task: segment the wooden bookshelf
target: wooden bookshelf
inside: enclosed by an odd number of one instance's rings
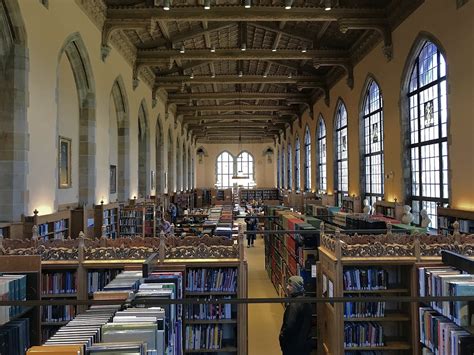
[[[23,274],[27,275],[27,286],[26,299],[31,301],[40,300],[41,276],[41,260],[40,256],[0,256],[0,273],[17,274]],[[14,318],[14,319],[27,317],[30,321],[29,322],[30,340],[32,345],[41,345],[41,334],[40,323],[41,319],[40,312],[40,307],[28,307]]]
[[[143,204],[134,204],[126,207],[119,208],[119,235],[128,237],[139,236],[144,236],[145,232],[144,230],[145,220],[145,208]]]
[[[247,285],[247,263],[243,257],[243,249],[239,248],[242,252],[239,258],[227,259],[218,258],[200,259],[166,259],[161,262],[156,254],[147,259],[144,265],[144,277],[153,272],[170,271],[178,271],[183,272],[183,276],[184,288],[183,297],[187,298],[208,299],[217,299],[226,297],[233,298],[247,298],[248,294]],[[243,304],[230,304],[230,318],[212,319],[196,319],[192,316],[193,310],[190,308],[183,307],[183,345],[184,353],[206,353],[210,352],[225,353],[234,353],[244,355],[248,353],[247,344],[247,333],[248,329],[247,322],[247,305]],[[222,348],[218,349],[190,349],[186,348],[186,327],[211,326],[226,327],[226,334],[234,334],[231,338],[226,339]],[[194,291],[194,288],[199,286],[197,282],[190,285],[191,272],[195,271],[200,274],[203,269],[207,276],[213,275],[220,270],[225,276],[231,278],[234,274],[236,278],[235,288],[215,291],[208,290]],[[205,284],[199,285],[205,288]]]
[[[102,231],[103,225],[105,228],[105,236],[114,239],[119,236],[119,203],[113,203],[105,204],[101,203],[100,205],[94,205],[94,235],[97,239],[102,236]]]
[[[381,215],[385,217],[394,219],[400,221],[402,217],[404,212],[402,204],[397,202],[392,202],[388,201],[378,200],[375,204],[375,214],[377,215]]]
[[[360,196],[344,196],[342,199],[342,207],[345,212],[352,213],[361,213],[362,211],[361,200]]]
[[[39,215],[36,209],[33,216],[24,216],[23,220],[24,230],[24,237],[27,239],[31,239],[33,235],[33,226],[38,226],[38,237],[44,240],[61,239],[67,239],[69,236],[78,237],[71,235],[71,211],[69,210],[61,211],[46,215]]]
[[[0,223],[0,236],[3,236],[3,238],[8,239],[23,239],[24,228],[23,223],[19,222],[14,222],[10,223]]]
[[[459,225],[459,232],[464,233],[474,233],[474,211],[461,210],[448,208],[438,207],[437,209],[438,233],[446,235],[454,232],[454,228],[453,223],[458,221]]]

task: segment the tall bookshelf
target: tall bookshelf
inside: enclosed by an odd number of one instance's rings
[[[41,274],[41,260],[40,256],[22,255],[24,256],[0,256],[0,273],[13,274],[24,274],[27,276],[26,281],[26,299],[31,301],[40,300]],[[37,345],[41,344],[40,315],[40,307],[22,307],[21,311],[17,313],[14,317],[10,317],[10,321],[11,321],[21,318],[29,318],[29,327],[30,343],[33,345]]]
[[[246,305],[226,304],[210,304],[201,305],[183,305],[183,348],[185,354],[205,354],[210,353],[247,354],[247,338]],[[236,259],[168,259],[161,263],[155,263],[154,257],[147,259],[144,277],[152,272],[175,271],[183,272],[185,285],[183,294],[184,298],[191,299],[212,300],[224,298],[247,298],[247,265]],[[211,344],[202,343],[198,349],[193,339],[200,333],[205,334],[208,329],[216,331],[221,339],[214,343],[215,347],[211,349]]]
[[[24,235],[26,239],[31,239],[33,233],[32,229],[35,224],[38,228],[38,237],[44,240],[61,239],[67,239],[68,236],[75,237],[71,235],[71,211],[67,210],[45,215],[39,215],[39,211],[35,210],[33,216],[24,216],[23,220],[24,230]]]
[[[114,239],[119,236],[119,203],[112,203],[106,204],[102,203],[99,205],[94,206],[94,234],[96,238],[100,237],[102,234],[102,227],[105,226],[105,235],[110,238]]]
[[[145,206],[141,204],[137,204],[119,208],[119,228],[120,236],[144,236],[145,232],[144,228],[145,224]]]
[[[474,211],[461,210],[448,208],[438,207],[437,209],[438,229],[438,233],[445,235],[453,232],[454,230],[453,223],[457,221],[459,224],[459,232],[464,233],[474,233]]]
[[[318,305],[319,339],[319,347],[323,354],[354,354],[360,351],[380,351],[384,353],[407,354],[413,354],[412,337],[412,330],[416,322],[409,307],[399,302],[383,302],[383,296],[410,296],[416,290],[414,272],[414,260],[409,258],[395,257],[379,258],[375,257],[339,258],[324,247],[319,247],[319,253],[321,269],[318,276],[319,283],[318,297],[380,297],[381,302],[337,303],[328,302]],[[374,332],[382,334],[379,341],[371,342],[364,338],[356,339],[356,334],[360,336],[361,329],[370,329]],[[368,274],[372,275],[379,275],[384,282],[367,284]]]

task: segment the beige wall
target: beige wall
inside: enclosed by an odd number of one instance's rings
[[[354,87],[352,91],[346,84],[346,78],[341,79],[330,91],[330,106],[326,106],[322,98],[314,106],[314,117],[309,117],[307,113],[303,117],[301,127],[297,124],[286,131],[286,140],[281,137],[284,147],[290,140],[294,151],[294,141],[296,134],[303,137],[305,125],[309,125],[312,134],[313,172],[316,168],[316,146],[315,141],[317,119],[320,113],[325,118],[327,133],[328,193],[332,193],[334,187],[333,148],[334,117],[337,103],[339,98],[343,100],[348,110],[349,146],[349,194],[360,195],[359,147],[359,118],[362,93],[368,76],[375,78],[379,85],[383,95],[385,163],[385,173],[393,172],[393,177],[384,180],[385,186],[385,198],[389,200],[396,198],[401,201],[404,195],[404,184],[402,170],[403,151],[401,133],[402,112],[401,107],[401,87],[404,74],[404,69],[412,47],[421,33],[428,33],[439,41],[447,62],[449,132],[448,142],[450,170],[450,207],[474,210],[474,141],[472,137],[474,133],[474,111],[472,103],[474,96],[474,67],[472,59],[474,55],[474,32],[472,22],[474,15],[474,2],[469,2],[458,10],[455,1],[428,0],[393,32],[393,59],[388,62],[383,55],[381,43],[354,68]],[[316,174],[312,173],[312,188],[316,187]],[[303,173],[303,167],[299,170]]]
[[[29,104],[27,111],[30,135],[29,166],[28,182],[29,202],[24,212],[30,215],[36,207],[41,215],[55,211],[59,202],[78,202],[77,189],[78,179],[73,175],[73,187],[70,193],[57,192],[57,135],[58,117],[66,118],[71,125],[78,117],[78,105],[72,103],[77,94],[71,82],[71,72],[63,82],[62,72],[67,71],[60,59],[60,53],[68,36],[78,32],[83,41],[92,66],[93,82],[95,90],[96,146],[95,166],[96,164],[95,204],[102,199],[107,203],[109,195],[109,163],[114,159],[115,153],[109,154],[109,146],[116,144],[109,142],[110,96],[113,84],[118,76],[122,76],[129,105],[130,121],[130,161],[130,198],[138,194],[138,162],[136,158],[138,153],[138,115],[140,102],[145,99],[148,115],[150,162],[150,169],[155,171],[155,146],[156,120],[160,116],[162,131],[172,130],[174,140],[179,135],[181,141],[195,150],[188,139],[186,130],[182,135],[180,122],[176,123],[173,113],[165,111],[165,103],[160,98],[154,109],[151,104],[151,89],[141,81],[135,91],[132,86],[132,68],[116,50],[112,49],[106,61],[102,62],[100,53],[101,32],[78,6],[74,0],[50,0],[48,10],[39,1],[19,0],[20,10],[26,27],[29,55]],[[168,162],[165,158],[162,163],[162,171],[167,170]],[[61,105],[57,104],[56,93],[61,90],[60,99]],[[164,139],[165,157],[168,147],[168,140]],[[77,155],[78,147],[73,145],[73,156]],[[68,89],[63,91],[60,86],[64,82]],[[73,161],[74,167],[73,172],[77,170],[77,162]],[[155,190],[150,190],[149,194],[154,194]],[[58,75],[60,79],[58,90]],[[163,172],[157,172],[158,177]]]
[[[270,163],[264,153],[267,148],[272,146],[272,144],[247,144],[243,143],[240,147],[238,144],[197,144],[197,147],[203,147],[208,156],[203,156],[201,163],[199,157],[195,157],[196,175],[196,183],[198,188],[214,188],[216,181],[216,164],[217,158],[223,151],[227,151],[235,157],[237,157],[241,151],[247,151],[254,157],[255,171],[255,176],[257,187],[274,187],[276,184],[275,165],[276,167],[276,155],[273,156]]]

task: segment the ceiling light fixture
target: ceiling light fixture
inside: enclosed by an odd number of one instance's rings
[[[293,1],[294,0],[285,0],[285,9],[287,10],[291,9]]]
[[[273,49],[272,47],[272,52],[276,52],[277,50],[277,49],[275,46]]]
[[[288,79],[291,79],[292,78],[292,74],[291,71],[288,75]]]
[[[267,74],[265,72],[263,75],[264,78],[267,78]]]
[[[244,7],[248,9],[249,8],[251,8],[251,0],[245,0]]]
[[[241,78],[243,75],[243,73],[244,72],[240,71],[238,76]]]
[[[331,4],[331,0],[325,0],[325,11],[330,11],[332,8]]]
[[[191,72],[190,77],[190,79],[194,79],[194,75],[193,72]]]
[[[180,53],[183,54],[185,53],[185,48],[183,44],[180,49]]]
[[[211,53],[215,53],[216,49],[215,50],[215,46],[212,46],[210,50]]]
[[[168,11],[170,10],[170,1],[172,0],[164,0],[163,5],[163,10]]]
[[[210,0],[204,0],[204,9],[206,10],[210,10],[211,6],[210,4]]]
[[[215,78],[215,73],[212,73],[211,76],[211,78]]]
[[[246,51],[246,43],[242,43],[241,46],[241,51]]]
[[[306,53],[307,51],[306,47],[305,49],[304,47],[301,51],[302,53]]]

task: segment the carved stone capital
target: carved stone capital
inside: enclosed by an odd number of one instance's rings
[[[111,47],[107,44],[101,46],[101,58],[104,63],[106,59],[110,53],[111,49]]]

